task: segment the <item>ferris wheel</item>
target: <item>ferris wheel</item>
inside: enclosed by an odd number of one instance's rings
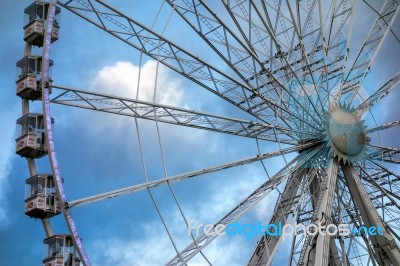
[[[396,46],[400,45],[394,26],[400,7],[398,0],[373,1],[337,0],[329,2],[318,0],[238,0],[232,1],[164,0],[152,19],[154,25],[146,25],[113,5],[112,1],[96,0],[36,0],[25,9],[24,35],[25,47],[24,56],[17,64],[16,94],[22,99],[22,116],[17,121],[16,152],[27,160],[30,177],[26,181],[25,214],[42,221],[45,234],[46,254],[42,265],[91,265],[90,254],[86,252],[73,215],[75,208],[146,190],[159,216],[161,226],[175,252],[174,256],[165,259],[166,265],[191,265],[192,259],[200,258],[204,265],[219,265],[207,257],[207,247],[232,225],[245,215],[271,192],[278,192],[277,202],[264,213],[273,212],[269,225],[252,248],[254,252],[247,259],[247,265],[272,265],[279,249],[285,247],[289,265],[400,265],[400,220],[400,176],[392,167],[400,162],[399,149],[385,146],[380,134],[399,126],[400,120],[379,124],[373,112],[400,82],[400,64],[390,78],[368,93],[365,88],[369,73],[386,63],[378,60],[381,49],[390,36]],[[143,182],[72,200],[67,197],[69,191],[63,186],[75,177],[63,176],[56,151],[55,130],[51,106],[60,105],[133,118],[135,123],[140,157],[136,159],[144,168],[152,163],[144,157],[146,136],[140,134],[138,121],[147,120],[155,125],[157,147],[162,159],[163,177],[150,179],[145,170]],[[147,57],[155,62],[155,85],[151,99],[138,99],[143,74],[140,69],[137,73],[137,95],[132,97],[61,85],[51,78],[51,69],[58,64],[51,60],[52,42],[63,42],[60,15],[64,11],[73,13],[81,23],[89,23],[138,52],[141,67]],[[266,179],[253,191],[240,199],[238,204],[229,210],[200,235],[193,231],[187,236],[192,242],[184,248],[179,248],[153,193],[153,188],[166,186],[182,218],[181,231],[190,232],[191,224],[174,190],[173,184],[232,169],[258,162],[265,170]],[[230,135],[239,142],[243,139],[254,139],[259,151],[252,156],[237,160],[211,164],[206,167],[172,175],[167,175],[165,159],[169,155],[164,152],[160,127],[163,123],[175,128],[184,128]],[[160,69],[169,69],[188,84],[202,89],[235,111],[228,116],[156,102]],[[357,11],[362,6],[372,20],[361,40],[355,39]],[[177,34],[194,38],[192,50],[168,37],[165,32],[170,26],[179,29]],[[37,171],[36,160],[48,156],[51,173]],[[51,221],[62,216],[69,232],[55,232]],[[278,225],[293,225],[295,229],[289,239],[276,231]],[[279,159],[283,167],[270,176],[268,171],[271,159]],[[280,148],[263,153],[259,147],[271,143]],[[41,106],[41,112],[32,112],[29,106]],[[160,18],[164,19],[163,25],[156,29],[155,24]],[[346,235],[340,231],[340,225],[347,225]],[[172,25],[177,21],[185,26]]]

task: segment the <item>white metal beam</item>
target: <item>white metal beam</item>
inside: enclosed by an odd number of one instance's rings
[[[313,223],[317,225],[317,227],[319,222],[323,225],[328,225],[332,223],[332,213],[334,196],[336,189],[338,166],[338,162],[336,158],[332,158],[329,163],[328,167],[326,171],[326,175],[319,187],[316,207],[314,211],[314,219]],[[303,257],[303,265],[326,266],[329,264],[330,245],[330,235],[326,234],[321,234],[317,233],[309,242],[306,251]]]
[[[215,115],[207,113],[150,102],[138,100],[96,92],[66,87],[58,85],[50,85],[53,89],[52,103],[91,110],[155,121],[176,125],[202,129],[216,132],[252,138],[256,138],[276,142],[280,142],[286,144],[297,144],[296,137],[299,134],[311,137],[315,134],[284,128],[266,123]]]
[[[400,9],[400,7],[396,0],[386,0],[383,5],[370,29],[370,30],[358,53],[356,58],[351,67],[340,89],[340,95],[343,96],[348,93],[344,99],[347,102],[351,102],[357,93],[360,86],[368,73],[373,62],[379,52],[386,37],[391,28]]]
[[[378,261],[379,265],[400,265],[400,251],[393,237],[382,220],[364,188],[361,182],[361,179],[352,166],[342,164],[341,167],[348,185],[349,190],[356,206],[362,218],[364,225],[368,227],[374,226],[384,228],[383,236],[379,235],[369,237],[373,247],[376,261]]]
[[[314,144],[309,143],[301,145],[284,149],[273,152],[262,154],[244,159],[222,164],[189,172],[156,180],[141,184],[127,187],[91,196],[71,201],[68,204],[69,207],[74,207],[103,200],[112,198],[140,191],[144,189],[151,188],[164,184],[168,182],[174,182],[210,173],[219,171],[221,170],[243,165],[248,164],[262,160],[297,151],[313,146]]]
[[[378,90],[360,104],[356,111],[361,115],[365,113],[367,111],[375,104],[380,100],[389,94],[389,92],[395,88],[400,82],[400,71],[399,71],[388,81]]]

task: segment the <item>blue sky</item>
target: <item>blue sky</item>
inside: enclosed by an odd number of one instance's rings
[[[67,196],[71,200],[110,190],[144,182],[144,172],[141,164],[135,119],[53,105],[52,110],[55,121],[56,147]],[[29,177],[26,161],[14,153],[15,121],[21,114],[21,101],[15,94],[15,64],[23,55],[22,25],[23,21],[23,10],[31,1],[14,1],[8,0],[1,4],[0,29],[2,36],[0,51],[2,61],[0,75],[0,87],[3,91],[0,98],[0,115],[2,122],[0,137],[0,238],[1,245],[0,260],[5,265],[41,265],[44,233],[41,223],[24,215],[24,182]],[[55,84],[131,97],[135,97],[138,69],[142,68],[141,99],[152,101],[156,63],[144,56],[143,65],[139,66],[139,53],[120,41],[110,36],[67,11],[62,9],[60,39],[52,47],[51,57],[54,61],[53,78]],[[88,253],[94,265],[161,265],[174,256],[174,251],[147,191],[73,209],[73,215]],[[204,176],[172,185],[184,212],[189,220],[194,219],[199,223],[214,223],[267,179],[261,164],[257,163]],[[172,175],[258,154],[255,140],[185,128],[159,124],[167,174]],[[158,78],[157,102],[223,115],[230,115],[242,118],[250,118],[198,86],[165,68],[161,68]],[[226,237],[216,240],[204,252],[215,265],[242,265],[246,263],[254,247],[256,239],[249,241],[242,237]],[[183,248],[190,242],[181,216],[167,185],[151,190],[179,250]],[[366,91],[373,91],[399,70],[400,46],[390,35],[377,60],[377,66],[367,78]],[[159,147],[155,122],[138,121],[149,180],[163,177],[163,164]],[[166,35],[212,63],[220,64],[194,34],[184,34],[191,31],[177,16],[173,16],[166,31]],[[140,1],[114,0],[107,2],[149,26],[162,1]],[[240,221],[244,222],[267,221],[271,216],[277,194],[273,192]],[[376,111],[378,122],[399,120],[398,92],[393,92]],[[398,128],[384,134],[384,144],[399,148]],[[374,17],[363,17],[357,23],[358,27],[354,34],[354,47],[365,35],[365,28],[362,24]],[[282,157],[266,161],[269,174],[275,173],[283,164]],[[56,233],[68,232],[60,216],[51,220]],[[38,161],[39,172],[50,172],[48,158],[44,157]],[[154,26],[156,30],[161,31],[170,9],[165,7],[159,23]],[[276,144],[261,143],[262,153],[278,149]],[[288,256],[282,248],[276,261],[277,265]],[[400,22],[398,18],[393,30],[400,36]],[[196,257],[192,265],[204,265],[204,260]],[[32,111],[40,111],[40,103],[33,103]]]

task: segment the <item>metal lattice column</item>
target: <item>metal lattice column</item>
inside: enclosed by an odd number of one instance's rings
[[[321,222],[321,225],[328,224],[331,222],[331,217],[333,206],[334,196],[336,185],[337,174],[338,166],[338,162],[336,158],[330,160],[330,162],[328,167],[326,171],[326,176],[323,182],[320,187],[319,192],[318,202],[316,204],[316,208],[314,212],[314,222]],[[328,265],[329,261],[330,241],[330,236],[327,234],[316,234],[311,240],[308,245],[303,260],[303,265],[314,265],[323,266]]]
[[[395,240],[384,224],[363,186],[360,178],[353,167],[348,165],[341,165],[349,189],[353,199],[361,215],[364,224],[368,227],[375,226],[379,226],[385,229],[383,237],[378,234],[375,236],[370,236],[375,256],[376,259],[379,265],[400,265],[400,252]]]

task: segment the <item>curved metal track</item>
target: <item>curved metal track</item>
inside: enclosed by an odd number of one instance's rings
[[[82,261],[85,266],[90,266],[91,264],[85,250],[81,239],[78,232],[70,210],[66,205],[67,200],[59,167],[56,153],[51,120],[50,97],[49,77],[50,55],[51,40],[57,0],[51,0],[47,20],[47,26],[45,29],[45,34],[43,46],[42,62],[42,72],[41,77],[42,81],[41,85],[42,89],[42,104],[45,130],[46,142],[48,149],[48,154],[53,176],[57,190],[56,192],[59,199],[61,200],[62,204],[61,208],[67,225],[74,244]]]

